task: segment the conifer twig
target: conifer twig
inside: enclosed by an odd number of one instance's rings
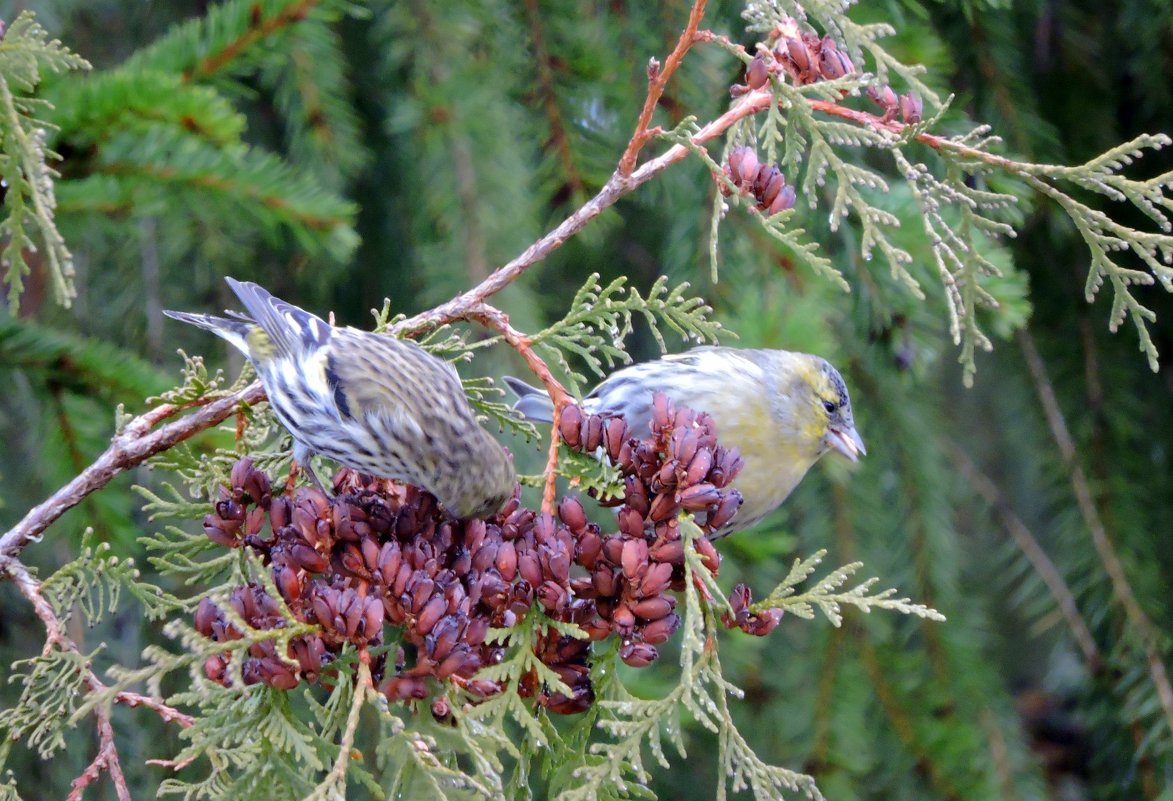
[[[1173,690],[1158,645],[1157,634],[1152,623],[1135,597],[1121,561],[1097,509],[1088,480],[1078,459],[1074,443],[1046,371],[1046,367],[1030,333],[1022,328],[1017,338],[1054,440],[1068,472],[1077,504],[1111,585],[1114,599],[1123,608],[1127,620],[1134,629],[1142,645],[1151,678],[1169,730],[1173,734]]]

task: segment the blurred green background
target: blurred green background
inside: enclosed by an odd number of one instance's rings
[[[829,548],[828,565],[863,560],[866,574],[944,612],[947,624],[847,611],[844,627],[788,619],[763,641],[731,633],[720,645],[729,677],[748,694],[736,711],[751,743],[766,760],[812,773],[828,799],[1173,799],[1173,737],[1151,676],[1170,654],[1173,492],[1173,379],[1148,371],[1132,330],[1107,333],[1108,301],[1084,302],[1088,251],[1058,209],[1024,195],[1019,237],[990,250],[1007,269],[1001,309],[983,319],[996,350],[979,356],[975,387],[964,389],[935,272],[909,193],[897,184],[883,204],[907,222],[900,238],[930,296],[920,303],[891,278],[885,263],[861,259],[854,219],[831,233],[825,211],[799,202],[796,223],[809,230],[854,287],[849,295],[797,264],[737,211],[723,224],[719,281],[712,283],[707,253],[713,184],[700,161],[687,160],[627,197],[497,298],[517,329],[533,332],[563,315],[574,292],[594,271],[644,290],[661,274],[691,282],[741,344],[819,352],[845,370],[869,456],[855,468],[827,459],[759,529],[723,542],[722,586],[744,580],[762,594],[780,580],[794,557]],[[90,461],[108,442],[118,402],[132,411],[178,380],[180,347],[236,374],[240,360],[203,332],[162,319],[160,309],[215,310],[233,306],[223,275],[257,281],[288,300],[363,327],[384,298],[407,315],[434,305],[487,276],[592,195],[609,176],[629,137],[646,89],[645,63],[669,51],[687,17],[687,3],[523,1],[405,2],[280,4],[307,13],[232,53],[171,72],[169,79],[220,93],[224,130],[198,130],[219,152],[150,118],[150,104],[177,102],[160,78],[155,101],[136,87],[101,107],[74,75],[50,81],[43,94],[58,103],[59,224],[76,259],[78,298],[69,310],[54,304],[44,269],[32,272],[18,312],[0,311],[0,528],[11,524]],[[851,11],[858,20],[889,20],[899,32],[888,44],[903,61],[926,63],[930,85],[958,96],[946,127],[961,131],[961,114],[993,125],[1011,155],[1039,162],[1077,164],[1140,132],[1173,131],[1173,15],[1166,0],[874,1]],[[171,0],[46,0],[0,4],[2,20],[24,8],[101,72],[138,59],[162,73],[181,62],[183,21],[215,12],[216,4]],[[45,571],[72,558],[86,525],[130,556],[147,524],[129,485],[159,480],[144,469],[118,480],[58,523],[26,556]],[[694,49],[660,105],[663,124],[719,115],[742,71],[719,49]],[[174,733],[147,715],[116,709],[125,769],[145,798],[165,773],[142,762],[174,751]],[[714,745],[701,727],[689,729],[689,755],[655,777],[660,798],[710,799],[718,782]],[[76,746],[48,768],[18,746],[8,759],[27,798],[63,797],[93,749],[83,725]],[[88,648],[107,642],[100,659],[135,664],[144,645],[163,636],[128,604],[98,631],[73,633]],[[35,653],[44,639],[24,600],[0,582],[0,666]],[[1044,379],[1027,364],[1036,351],[1073,441],[1091,505],[1084,509],[1038,395]],[[1098,521],[1121,559],[1124,579],[1151,628],[1125,613],[1090,533]],[[1078,640],[1041,575],[1036,548],[1050,559],[1091,639]],[[749,44],[736,2],[713,2],[704,26]],[[679,669],[670,658],[626,677],[642,695],[664,691]],[[1153,336],[1162,353],[1172,350],[1170,297],[1148,288],[1141,299],[1159,313]],[[479,375],[525,374],[517,356],[497,346],[467,369]],[[513,442],[524,469],[540,469],[540,445]],[[640,329],[628,345],[637,359],[656,356],[655,342]],[[1142,168],[1149,175],[1173,165],[1159,155]]]

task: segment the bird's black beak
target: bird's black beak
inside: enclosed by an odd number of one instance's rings
[[[862,455],[866,455],[867,451],[862,439],[853,426],[844,427],[829,427],[823,439],[824,444],[829,448],[838,452],[853,462],[857,462]]]

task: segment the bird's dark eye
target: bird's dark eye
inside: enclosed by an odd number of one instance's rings
[[[824,400],[823,403],[824,408],[828,414],[833,414],[838,407],[834,402],[828,400]]]

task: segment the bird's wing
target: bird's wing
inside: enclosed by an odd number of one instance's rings
[[[453,395],[463,398],[463,389],[455,370],[448,363],[430,355],[416,344],[387,336],[345,328],[335,330],[334,346],[327,350],[325,377],[340,412],[346,417],[357,418],[363,415],[397,415],[406,407],[443,413]],[[339,356],[340,346],[345,344],[345,358]]]
[[[318,317],[276,297],[255,283],[238,281],[228,276],[226,280],[254,320],[265,332],[276,348],[279,356],[290,356],[325,345],[331,335],[332,327]]]
[[[383,335],[343,328],[336,329],[330,346],[324,350],[324,377],[341,419],[357,421],[373,438],[370,446],[379,448],[382,458],[398,463],[393,476],[415,483],[428,483],[447,454],[440,444],[450,443],[454,449],[463,444],[460,432],[475,424],[458,376],[450,364],[429,354],[414,343]]]

